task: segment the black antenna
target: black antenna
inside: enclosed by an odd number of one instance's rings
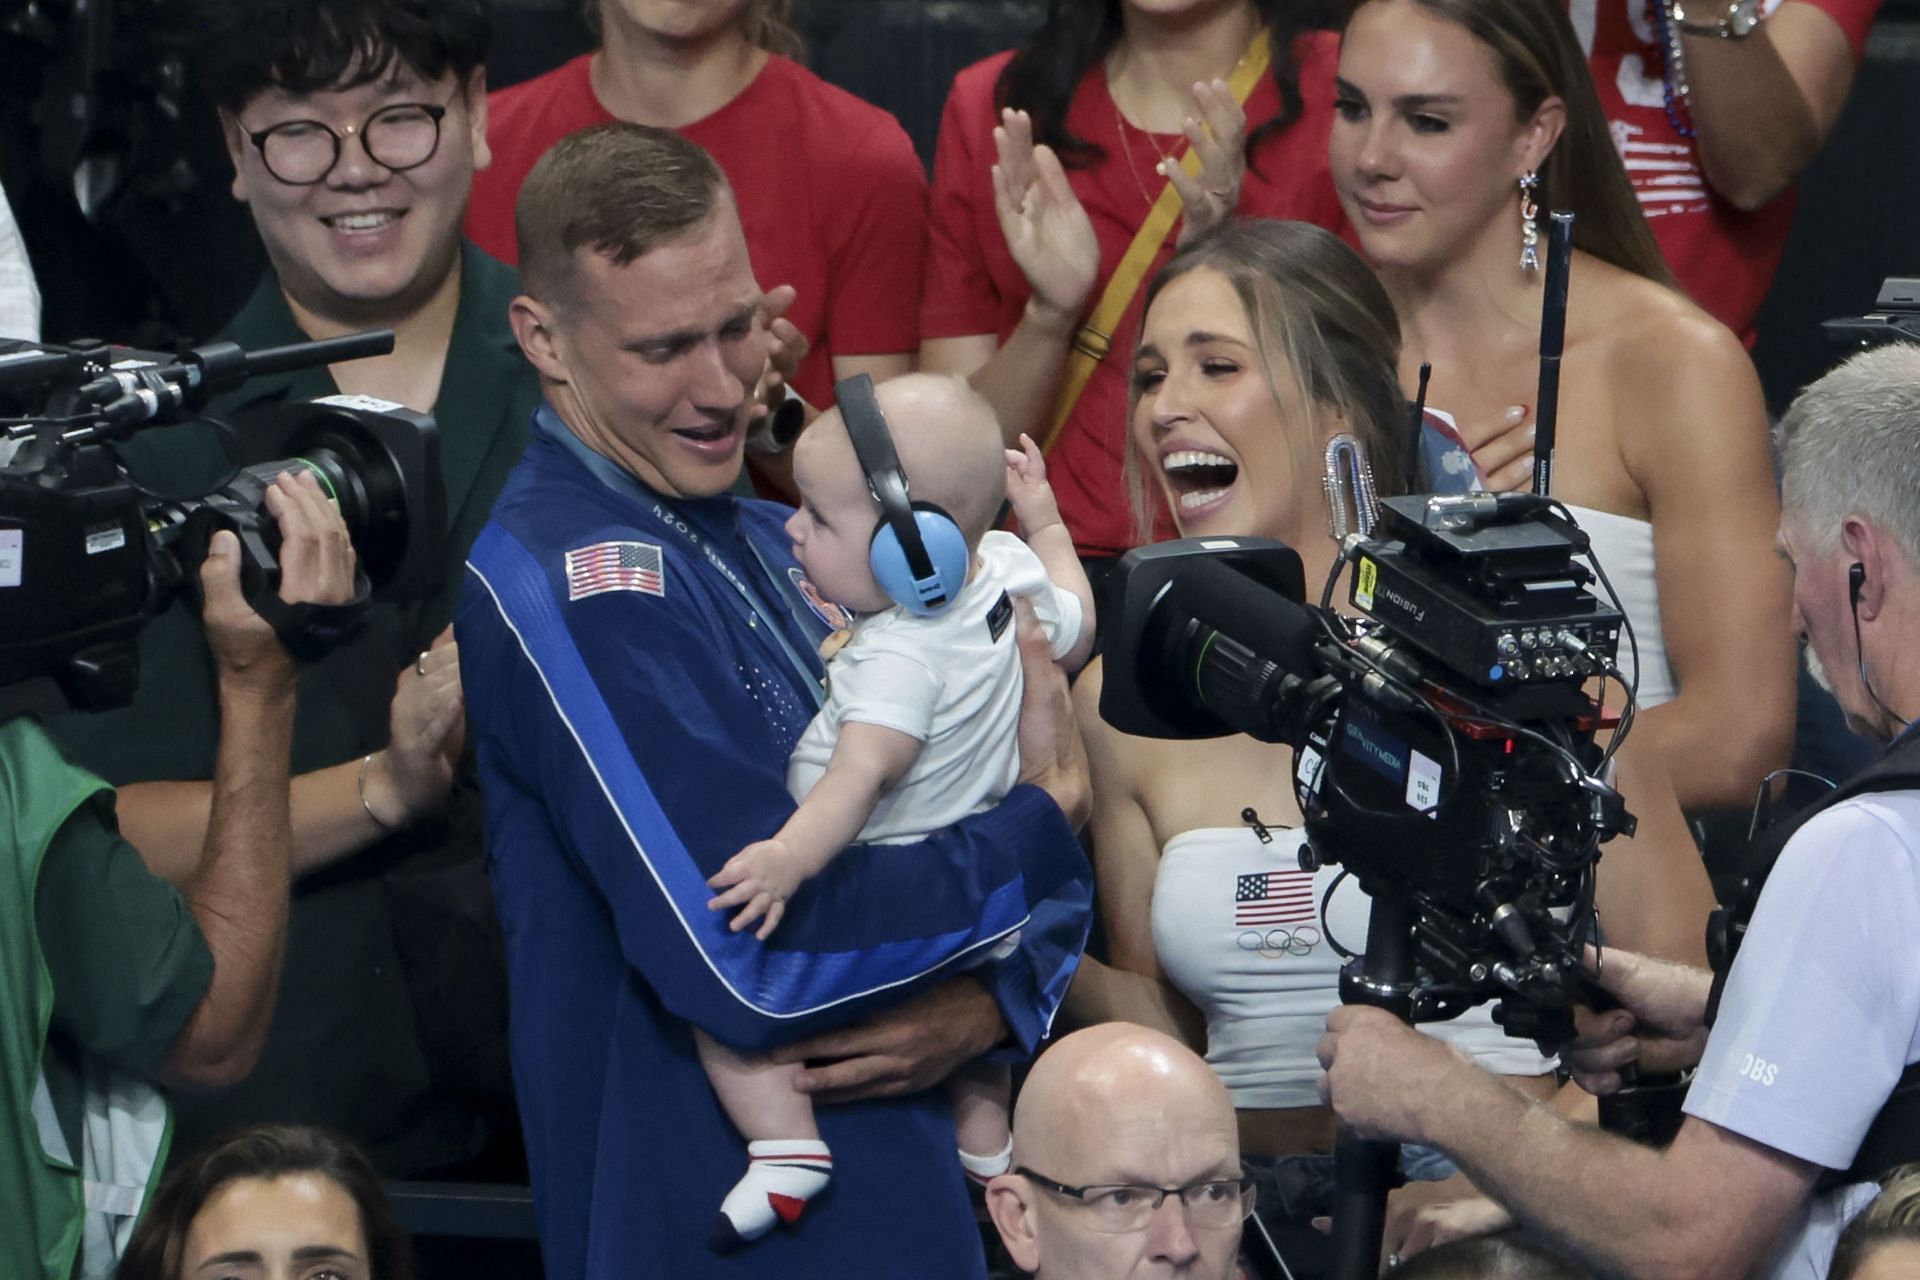
[[[1422,362],[1420,367],[1417,396],[1412,408],[1411,461],[1409,476],[1417,475],[1422,453],[1425,409],[1432,367],[1430,362]],[[1431,484],[1434,478],[1429,476],[1426,481]]]
[[[1537,402],[1532,493],[1548,496],[1554,455],[1560,364],[1564,343],[1574,213],[1557,210],[1551,213],[1540,343],[1540,368]]]

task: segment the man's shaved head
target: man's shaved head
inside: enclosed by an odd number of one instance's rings
[[[1196,1053],[1168,1035],[1127,1023],[1107,1023],[1066,1036],[1039,1058],[1022,1088],[1013,1119],[1015,1166],[1071,1186],[1129,1183],[1166,1188],[1240,1175],[1237,1124],[1231,1100],[1217,1076]],[[1106,1235],[1093,1229],[1087,1208],[1019,1173],[995,1179],[989,1190],[989,1208],[1015,1262],[1049,1280],[1078,1277],[1185,1276],[1224,1280],[1234,1272],[1240,1230],[1195,1229],[1171,1196],[1145,1230]]]

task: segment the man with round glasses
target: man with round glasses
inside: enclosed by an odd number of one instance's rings
[[[358,126],[345,126],[344,135],[322,120],[301,118],[284,120],[263,129],[246,131],[248,140],[260,151],[262,162],[271,176],[288,185],[311,185],[324,181],[339,163],[344,139],[357,136],[371,161],[395,174],[421,167],[437,153],[446,106],[432,103],[398,102],[379,107]]]
[[[1191,1277],[1195,1280],[1227,1280],[1235,1274],[1243,1224],[1253,1207],[1253,1185],[1241,1166],[1236,1118],[1228,1092],[1202,1058],[1169,1036],[1129,1023],[1106,1023],[1065,1036],[1037,1060],[1017,1099],[1013,1124],[1015,1169],[988,1184],[987,1208],[1015,1264],[1045,1280],[1073,1280],[1078,1277]]]
[[[397,334],[392,355],[252,380],[212,411],[244,432],[250,407],[348,393],[394,402],[436,417],[446,501],[444,583],[433,598],[404,606],[377,601],[367,632],[301,678],[293,754],[294,897],[281,998],[258,1070],[243,1085],[218,1097],[182,1099],[174,1151],[182,1156],[220,1130],[259,1121],[327,1123],[356,1139],[388,1177],[465,1171],[511,1105],[504,1061],[504,980],[479,849],[477,792],[456,773],[464,713],[455,647],[437,639],[450,623],[466,553],[524,443],[540,390],[505,321],[517,274],[460,238],[474,172],[487,163],[484,59],[493,31],[487,0],[197,0],[188,13],[198,79],[215,104],[234,170],[232,193],[250,208],[271,268],[223,335],[252,350],[383,327]],[[179,883],[203,838],[216,719],[204,637],[190,610],[173,608],[141,635],[145,679],[133,707],[96,717],[66,717],[56,734],[74,757],[121,787],[122,829],[159,875]],[[232,466],[211,425],[148,433],[125,450],[134,474],[157,491],[193,494],[221,481]]]

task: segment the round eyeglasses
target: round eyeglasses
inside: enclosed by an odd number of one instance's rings
[[[1021,1166],[1013,1172],[1058,1195],[1079,1201],[1088,1210],[1088,1224],[1102,1233],[1122,1234],[1145,1230],[1168,1196],[1177,1196],[1193,1228],[1205,1230],[1228,1228],[1250,1216],[1255,1204],[1255,1180],[1244,1173],[1236,1178],[1203,1180],[1180,1187],[1164,1187],[1136,1184],[1105,1184],[1070,1186]]]
[[[392,172],[403,172],[423,165],[436,153],[446,105],[426,103],[396,103],[376,109],[360,126],[349,126],[343,135],[357,135],[371,160]],[[313,185],[323,180],[338,164],[344,136],[320,120],[297,118],[246,134],[258,150],[266,169],[274,178],[289,185]]]

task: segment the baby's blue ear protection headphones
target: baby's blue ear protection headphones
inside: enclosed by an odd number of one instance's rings
[[[873,534],[869,550],[870,567],[879,586],[895,603],[921,616],[935,613],[956,598],[965,584],[971,556],[963,532],[951,516],[933,502],[913,501],[870,377],[861,373],[836,383],[835,397],[872,495],[883,515]]]

